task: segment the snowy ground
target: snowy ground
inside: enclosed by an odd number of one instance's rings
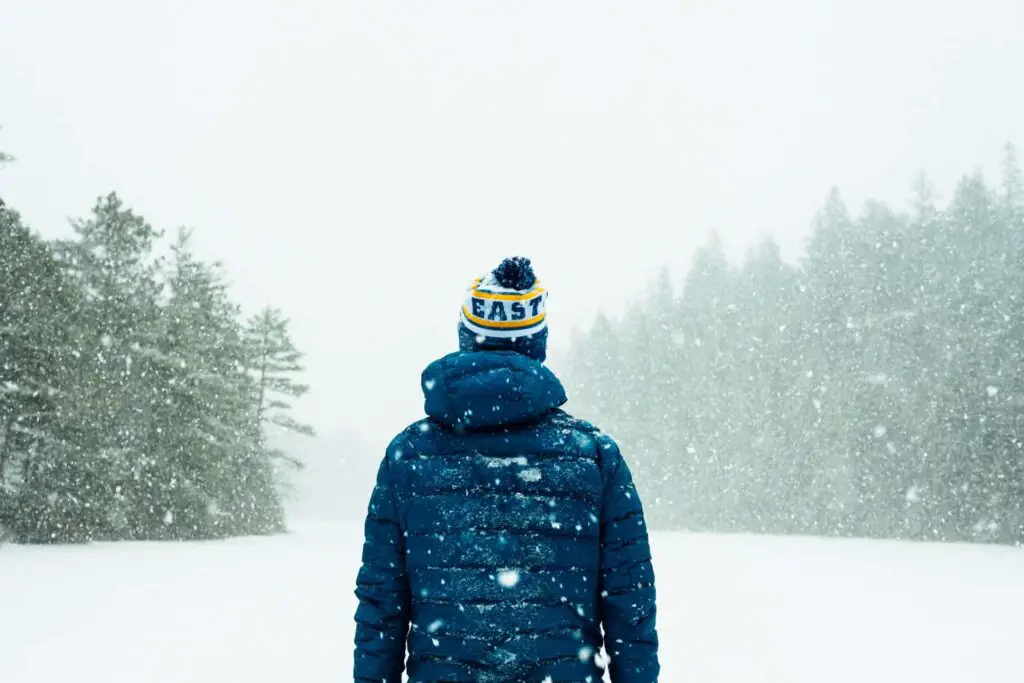
[[[880,542],[661,534],[653,539],[659,586],[659,622],[663,644],[663,682],[811,683],[1019,681],[1021,618],[1024,613],[1024,550],[992,547],[924,545]],[[302,525],[288,537],[195,544],[117,544],[86,547],[0,547],[0,680],[4,683],[283,683],[334,683],[350,679],[354,579],[362,533],[355,526]]]

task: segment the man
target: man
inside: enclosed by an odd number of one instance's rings
[[[356,682],[401,683],[407,647],[409,682],[519,683],[526,681],[601,681],[606,665],[613,683],[654,683],[659,673],[654,577],[643,510],[628,467],[613,439],[558,409],[567,401],[563,386],[545,365],[547,336],[546,291],[539,285],[528,258],[511,258],[472,285],[459,322],[460,350],[431,364],[421,376],[427,416],[394,438],[380,466],[367,514],[361,570],[358,574],[354,674]]]

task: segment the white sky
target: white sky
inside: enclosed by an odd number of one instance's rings
[[[978,166],[994,174],[1004,141],[1024,142],[1024,93],[1019,85],[1024,56],[1024,4],[1017,0],[776,0],[657,2],[479,1],[453,2],[201,0],[0,0],[0,148],[19,158],[0,172],[0,194],[48,237],[67,232],[66,217],[85,215],[98,195],[114,190],[158,227],[194,226],[202,255],[225,260],[244,305],[277,304],[292,317],[295,340],[307,353],[313,392],[300,405],[302,415],[327,435],[356,433],[378,447],[422,412],[418,373],[432,359],[454,348],[458,309],[467,283],[509,254],[529,255],[549,288],[553,345],[563,345],[572,324],[587,325],[599,306],[615,310],[640,291],[662,264],[672,265],[677,280],[709,227],[717,227],[737,252],[771,232],[794,254],[830,185],[837,184],[853,208],[869,196],[901,203],[917,170],[926,169],[946,196],[959,175]]]

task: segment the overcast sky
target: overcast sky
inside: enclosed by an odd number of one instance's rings
[[[44,235],[67,232],[67,217],[86,214],[96,196],[114,190],[158,227],[193,226],[203,256],[226,261],[239,299],[250,309],[268,303],[285,309],[307,358],[313,392],[301,404],[301,414],[328,435],[353,432],[377,447],[422,413],[418,374],[428,361],[454,348],[458,309],[467,283],[509,254],[530,255],[549,289],[552,344],[563,345],[571,325],[587,325],[599,307],[618,310],[666,263],[680,279],[695,246],[716,226],[736,254],[770,232],[794,255],[830,185],[838,185],[852,208],[869,196],[901,203],[917,170],[926,169],[946,197],[960,174],[979,166],[994,175],[1004,141],[1024,142],[1024,9],[1020,0],[787,0],[410,2],[315,0],[89,0],[0,0],[0,148],[19,158],[0,172],[0,193]]]

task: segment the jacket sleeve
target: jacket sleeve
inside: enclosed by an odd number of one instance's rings
[[[659,672],[655,582],[647,529],[641,501],[633,482],[630,470],[614,441],[603,435],[599,439],[603,471],[604,487],[601,515],[601,565],[600,569],[602,621],[612,683],[657,683]]]
[[[405,537],[398,515],[389,463],[389,456],[385,457],[379,468],[375,487],[372,493],[365,522],[365,538],[362,553],[362,564],[357,577],[356,595],[359,603],[355,614],[356,628],[355,635],[354,676],[355,682],[400,683],[405,665],[405,651],[410,615],[410,591],[405,566]]]

